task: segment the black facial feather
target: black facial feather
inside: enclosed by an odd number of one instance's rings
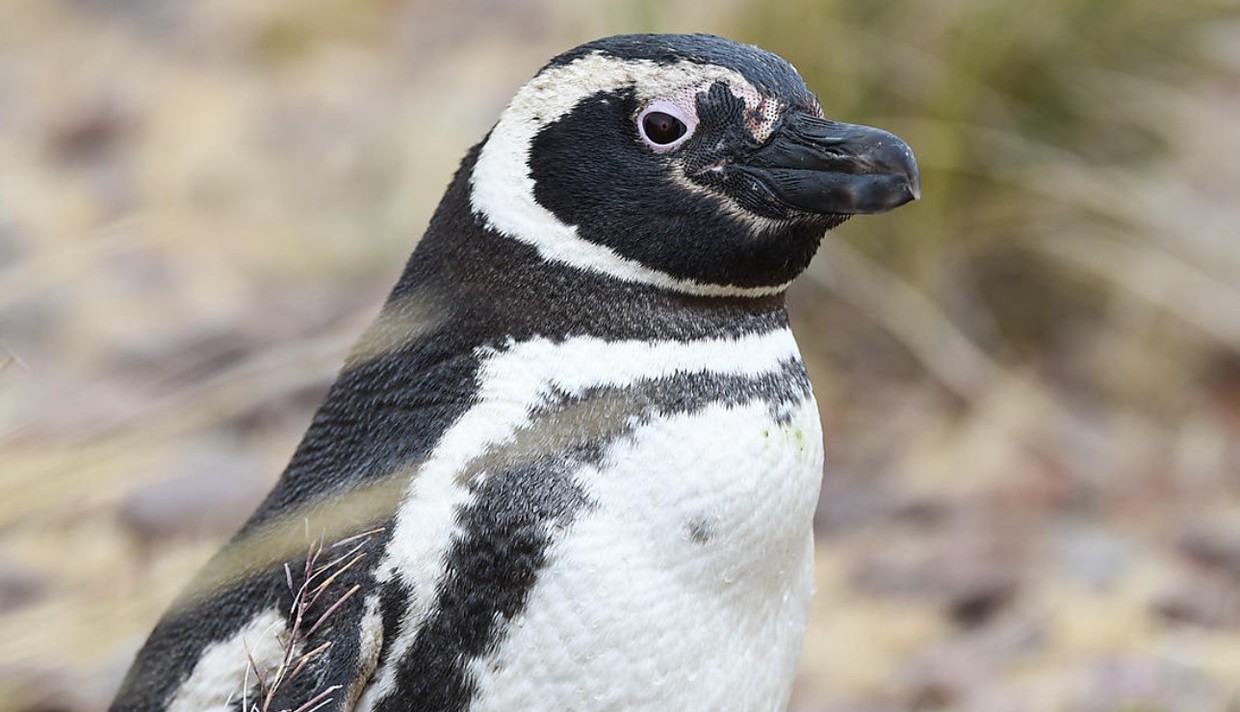
[[[720,83],[699,98],[700,123],[695,134],[677,151],[657,155],[641,142],[633,119],[639,109],[632,90],[595,95],[583,100],[568,114],[540,130],[529,153],[536,200],[566,224],[577,226],[579,237],[610,248],[623,256],[680,278],[702,282],[750,287],[777,285],[791,280],[808,265],[826,229],[821,221],[788,222],[767,230],[727,203],[728,185],[721,193],[693,187],[690,181],[709,186],[711,178],[691,177],[715,161],[730,160],[735,152],[752,148],[753,140],[744,129],[745,104]]]
[[[780,270],[777,277],[787,281],[807,266],[825,231],[843,222],[845,216],[825,215],[810,215],[789,209],[764,185],[743,172],[727,170],[732,164],[747,162],[762,146],[746,128],[751,119],[751,109],[722,82],[717,82],[696,97],[697,114],[700,122],[698,130],[710,138],[680,152],[686,176],[694,182],[722,194],[746,211],[771,220],[786,222],[777,229],[783,238],[771,243],[772,249],[783,251],[786,260],[781,267],[793,270],[791,276]],[[778,131],[781,122],[777,122],[773,130]]]

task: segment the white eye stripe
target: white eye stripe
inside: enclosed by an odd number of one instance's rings
[[[639,114],[636,121],[639,133],[647,146],[657,153],[666,153],[675,149],[684,143],[693,135],[698,124],[698,119],[695,110],[686,110],[683,103],[664,99],[657,99],[646,106]],[[647,135],[646,126],[646,118],[652,113],[661,113],[669,115],[681,122],[685,127],[685,132],[674,140],[666,143],[660,143]]]
[[[603,273],[628,282],[647,284],[678,292],[707,296],[766,296],[782,292],[788,285],[746,287],[677,277],[624,257],[610,248],[581,238],[574,225],[567,225],[534,199],[535,188],[528,161],[531,145],[541,128],[568,114],[582,100],[597,93],[634,89],[639,103],[686,95],[696,102],[697,88],[722,80],[737,94],[759,97],[738,72],[714,65],[679,63],[672,72],[667,65],[647,60],[621,60],[596,52],[564,65],[546,69],[518,91],[481,149],[470,177],[472,210],[497,232],[535,247],[542,258],[592,272]]]

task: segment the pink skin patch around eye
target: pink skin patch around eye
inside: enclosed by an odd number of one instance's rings
[[[693,136],[699,122],[696,111],[697,96],[706,86],[700,86],[681,91],[669,97],[654,100],[643,109],[637,118],[637,124],[644,143],[653,151],[661,154],[673,151]],[[778,102],[763,96],[748,86],[742,87],[728,86],[733,94],[745,101],[749,113],[747,129],[760,144],[768,139],[783,108]],[[680,120],[686,127],[685,134],[667,145],[655,143],[646,136],[643,127],[645,117],[652,112],[666,113]]]

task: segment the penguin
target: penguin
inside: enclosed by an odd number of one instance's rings
[[[789,701],[813,588],[813,518],[824,463],[818,409],[785,312],[784,291],[809,264],[825,233],[854,215],[884,212],[919,198],[918,168],[908,144],[885,130],[831,121],[793,66],[771,52],[711,35],[617,35],[583,44],[550,60],[514,97],[484,139],[468,151],[374,324],[352,350],[281,478],[240,531],[212,558],[156,625],[120,686],[111,711],[484,712],[520,710],[783,710]]]

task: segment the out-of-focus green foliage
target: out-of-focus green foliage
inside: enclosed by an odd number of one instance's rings
[[[1091,321],[1104,299],[1105,282],[1046,256],[1039,241],[1091,232],[1139,241],[1145,228],[1111,192],[1123,188],[1106,182],[1119,171],[1138,174],[1166,158],[1175,135],[1175,101],[1186,82],[1200,81],[1219,68],[1212,37],[1220,22],[1240,18],[1240,5],[1219,0],[1053,0],[1037,3],[996,0],[793,0],[778,3],[752,2],[738,27],[745,40],[777,50],[794,61],[833,118],[880,125],[906,137],[917,152],[923,172],[923,201],[887,218],[840,230],[854,245],[920,286],[976,336],[1001,353],[1038,351],[1068,321]]]

